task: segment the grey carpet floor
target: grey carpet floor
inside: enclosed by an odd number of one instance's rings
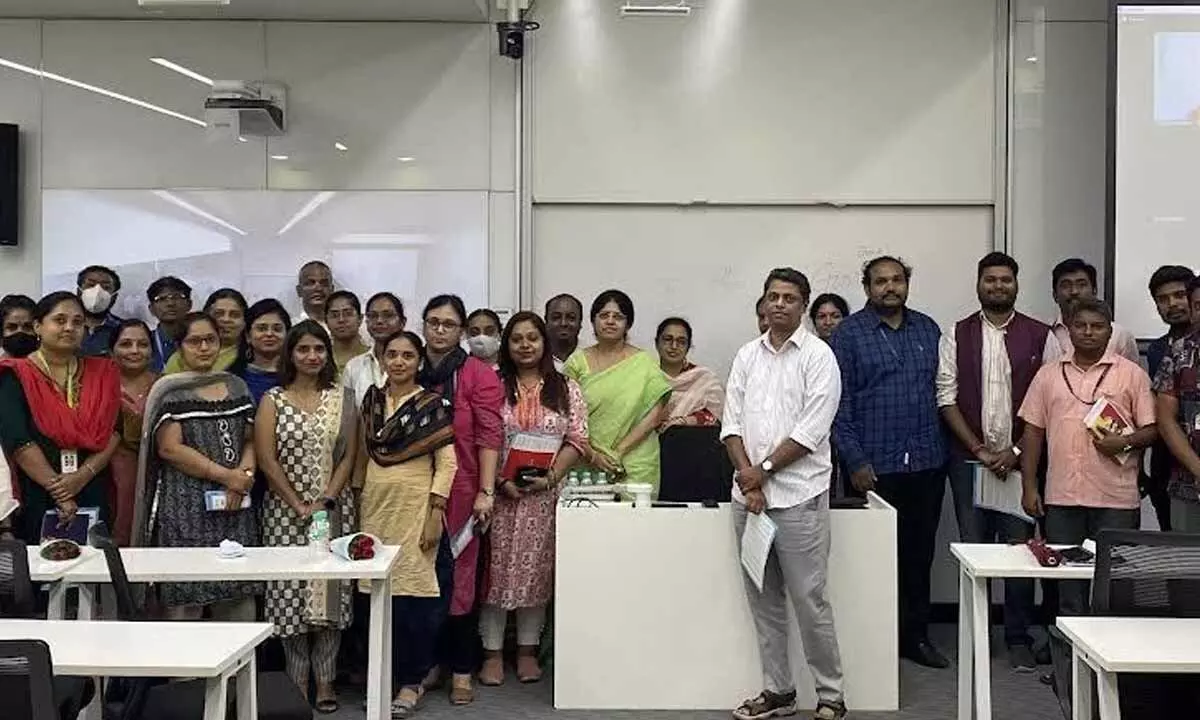
[[[415,717],[424,720],[536,720],[553,718],[557,720],[729,720],[730,711],[556,711],[553,706],[553,690],[551,681],[522,686],[515,682],[510,671],[508,683],[498,688],[477,688],[477,699],[471,706],[450,707],[444,692],[429,694]],[[945,670],[929,670],[901,660],[901,711],[893,713],[852,712],[849,716],[855,720],[955,720],[957,715],[957,665]],[[994,720],[1062,720],[1063,716],[1050,688],[1040,683],[1036,674],[1016,674],[1010,670],[1003,652],[993,654],[992,692]],[[342,697],[343,707],[336,715],[328,716],[339,720],[361,720],[364,716],[360,698],[348,693]],[[933,639],[943,651],[951,655],[956,651],[956,635],[954,626],[939,626],[932,629]],[[731,708],[741,698],[731,698]]]

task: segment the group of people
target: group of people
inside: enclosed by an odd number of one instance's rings
[[[414,713],[426,691],[447,679],[452,703],[472,703],[475,681],[494,686],[505,681],[504,643],[509,612],[516,611],[517,680],[540,680],[539,647],[553,590],[554,520],[559,488],[576,464],[656,486],[658,478],[658,432],[677,425],[716,425],[724,398],[713,372],[687,362],[692,327],[680,317],[663,323],[661,360],[627,343],[635,312],[630,298],[616,289],[600,294],[590,306],[596,344],[580,346],[584,305],[570,294],[552,298],[542,315],[519,311],[505,323],[486,307],[469,314],[457,295],[430,298],[420,315],[421,335],[410,331],[404,303],[388,291],[362,301],[352,292],[334,289],[330,268],[318,260],[300,268],[296,290],[304,311],[295,321],[277,298],[248,303],[236,288],[219,289],[195,312],[189,284],[173,276],[154,281],[146,293],[156,327],[109,312],[122,285],[117,271],[94,265],[79,272],[76,292],[52,292],[39,301],[13,294],[0,301],[0,442],[8,463],[0,463],[21,503],[6,529],[32,545],[42,540],[47,527],[93,511],[121,546],[212,547],[227,539],[246,545],[289,546],[307,544],[309,520],[317,510],[328,513],[334,536],[362,530],[402,549],[392,577],[395,717]],[[264,619],[275,624],[290,676],[321,712],[339,707],[334,684],[343,633],[353,641],[367,615],[348,582],[314,588],[302,582],[160,584],[154,597],[164,618]],[[558,448],[548,466],[519,479],[501,465],[508,442],[521,432],[552,438]]]
[[[537,654],[553,589],[554,514],[561,482],[577,464],[657,487],[660,465],[658,434],[678,426],[717,427],[735,471],[732,490],[738,538],[750,514],[766,513],[778,527],[761,590],[746,580],[763,665],[764,691],[734,710],[744,720],[794,712],[795,688],[787,653],[786,598],[790,596],[818,692],[820,720],[844,716],[841,661],[826,586],[830,492],[876,492],[897,509],[901,655],[929,667],[949,665],[928,637],[930,572],[946,484],[964,541],[1025,541],[1039,531],[1052,543],[1078,543],[1103,528],[1137,528],[1141,490],[1150,494],[1164,528],[1200,532],[1200,378],[1197,368],[1200,280],[1183,266],[1158,269],[1148,288],[1169,331],[1151,345],[1145,370],[1134,341],[1097,296],[1096,268],[1075,258],[1054,267],[1052,291],[1061,313],[1046,324],[1017,311],[1018,264],[997,251],[977,263],[978,307],[943,332],[931,318],[907,305],[913,269],[891,255],[871,259],[862,270],[865,306],[854,313],[839,295],[812,295],[807,277],[790,267],[772,270],[755,305],[759,335],[738,350],[727,383],[688,359],[693,329],[684,317],[665,318],[655,332],[657,358],[628,342],[635,306],[619,289],[598,294],[588,309],[596,344],[579,346],[585,306],[571,294],[552,297],[541,314],[519,311],[505,322],[489,308],[469,313],[454,294],[431,298],[420,315],[422,334],[411,333],[402,301],[387,291],[366,299],[335,287],[327,264],[312,261],[301,268],[296,289],[305,310],[296,324],[277,299],[248,303],[236,289],[219,289],[194,313],[189,285],[175,277],[160,278],[146,294],[157,328],[108,313],[121,282],[113,270],[92,266],[79,273],[78,291],[0,301],[5,359],[0,364],[0,438],[24,504],[12,530],[37,543],[47,511],[64,517],[96,507],[124,545],[208,546],[229,538],[247,544],[302,545],[312,513],[331,509],[336,535],[361,529],[403,549],[393,577],[395,716],[411,715],[444,669],[453,703],[473,701],[473,677],[486,686],[505,681],[503,649],[508,611],[516,611],[517,679],[530,683],[542,675]],[[333,681],[340,638],[355,614],[349,585],[330,588],[337,601],[315,607],[302,584],[209,583],[159,587],[159,599],[168,617],[254,618],[256,595],[283,642],[289,671],[303,690],[313,678],[317,709],[336,709]],[[1008,580],[1005,595],[1005,635],[1013,668],[1032,671],[1033,581]],[[550,465],[519,483],[503,465],[509,441],[521,432],[550,435],[558,448]],[[1024,510],[1037,522],[974,507],[974,486],[984,472],[1022,485]],[[1088,428],[1084,418],[1101,401],[1125,418],[1125,429]],[[1083,588],[1063,585],[1057,605],[1064,614],[1085,611]],[[470,541],[455,554],[449,541],[466,528]],[[1153,448],[1148,473],[1140,472],[1142,451]]]

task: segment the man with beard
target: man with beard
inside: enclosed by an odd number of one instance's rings
[[[975,472],[985,470],[1008,482],[1022,482],[1012,474],[1019,469],[1019,451],[1016,446],[1022,427],[1017,414],[1029,385],[1040,368],[1049,326],[1014,310],[1018,289],[1018,263],[1005,253],[991,252],[979,261],[977,271],[977,294],[981,308],[960,321],[940,338],[937,384],[937,400],[943,420],[951,431],[949,477],[960,538],[962,542],[1023,542],[1033,537],[1033,525],[1011,515],[974,507]],[[1029,631],[1034,605],[1034,582],[1030,579],[1013,579],[1004,581],[1004,623],[1010,666],[1020,672],[1032,672],[1037,668]]]
[[[330,267],[323,261],[315,260],[305,263],[299,270],[296,292],[302,303],[302,311],[297,322],[307,319],[312,319],[328,329],[326,322],[326,304],[333,289],[333,280]]]
[[[100,356],[109,354],[110,335],[123,320],[109,312],[115,303],[121,287],[120,276],[113,270],[105,266],[93,265],[82,269],[77,276],[77,292],[85,312],[85,334],[81,347],[82,354],[90,356]]]
[[[561,370],[567,358],[576,350],[581,329],[583,311],[581,302],[572,295],[563,293],[552,298],[545,304],[545,319],[550,337],[550,343],[556,369]]]
[[[869,304],[843,321],[830,341],[841,371],[843,391],[833,433],[835,443],[858,493],[876,490],[897,511],[900,624],[900,651],[903,656],[926,667],[946,668],[950,662],[929,642],[930,576],[945,486],[946,443],[939,416],[935,388],[940,330],[931,317],[906,307],[912,269],[895,257],[882,256],[865,263],[862,280]]]
[[[1149,290],[1159,316],[1168,327],[1167,333],[1149,344],[1146,354],[1149,376],[1152,380],[1156,378],[1160,367],[1167,356],[1171,355],[1180,340],[1189,335],[1193,327],[1189,293],[1189,288],[1195,277],[1194,271],[1186,267],[1175,265],[1159,267],[1152,275],[1149,281]],[[1167,489],[1172,467],[1172,454],[1161,437],[1150,449],[1149,472],[1141,476],[1142,491],[1149,496],[1154,507],[1161,531],[1172,530],[1171,515],[1171,504]]]

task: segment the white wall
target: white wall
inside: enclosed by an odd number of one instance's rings
[[[38,294],[41,274],[40,189],[115,189],[182,188],[265,190],[299,189],[488,192],[490,275],[486,281],[491,304],[511,307],[516,301],[513,171],[513,98],[515,71],[511,63],[494,56],[494,30],[486,24],[103,21],[0,21],[0,57],[115,91],[191,116],[200,117],[207,86],[151,63],[149,57],[164,57],[215,79],[272,79],[287,85],[290,126],[284,137],[244,142],[212,142],[202,127],[81,89],[0,67],[0,120],[20,123],[26,148],[22,247],[0,256],[0,288]]]
[[[1105,226],[1106,58],[1108,0],[1014,0],[1012,100],[1013,119],[1010,152],[1011,221],[1008,228],[1010,253],[1021,263],[1022,304],[1039,317],[1051,319],[1057,311],[1051,296],[1051,269],[1059,260],[1076,255],[1089,261],[1100,270],[1100,287],[1104,287]]]

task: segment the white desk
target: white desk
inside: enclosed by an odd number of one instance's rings
[[[215,548],[122,548],[121,555],[129,581],[133,583],[177,583],[219,581],[360,580],[370,580],[370,626],[368,654],[368,719],[389,720],[391,696],[391,598],[388,577],[399,556],[399,546],[377,546],[375,558],[363,561],[347,561],[330,554],[315,560],[306,546],[295,547],[250,547],[243,558],[225,559],[219,557]],[[96,553],[69,569],[51,592],[64,592],[69,585],[80,586],[80,618],[91,617],[92,585],[111,582],[103,553]]]
[[[1094,698],[1091,675],[1095,673],[1099,690],[1099,708],[1101,720],[1119,720],[1120,714],[1117,680],[1117,673],[1177,673],[1200,674],[1200,619],[1093,617],[1060,617],[1056,624],[1073,645],[1073,688],[1072,711],[1075,720],[1093,718]]]
[[[555,626],[555,707],[561,709],[727,709],[763,690],[755,629],[745,594],[730,506],[636,509],[625,503],[593,507],[559,507],[557,518]],[[868,510],[832,510],[828,589],[835,616],[849,705],[855,710],[897,710],[900,701],[897,650],[897,575],[895,510],[873,495]],[[803,655],[796,620],[792,618],[791,657],[801,706],[815,707],[813,682]]]
[[[94,677],[197,677],[206,679],[204,720],[224,720],[228,680],[236,675],[237,709],[239,720],[256,720],[257,714],[255,648],[274,631],[270,623],[207,623],[91,622],[19,620],[0,620],[0,640],[33,639],[45,641],[50,649],[55,675]]]
[[[59,561],[51,561],[43,559],[40,553],[40,546],[30,544],[27,548],[28,563],[32,582],[44,583],[58,583],[69,570],[87,560],[94,554],[100,554],[94,548],[82,547],[80,556],[71,560]],[[65,613],[65,594],[59,587],[52,585],[50,589],[49,600],[48,616],[52,618],[62,618]]]
[[[989,615],[988,582],[994,578],[1018,578],[1091,581],[1094,571],[1091,566],[1077,566],[1041,567],[1025,545],[951,543],[951,552],[960,564],[959,629],[958,669],[959,673],[958,720],[972,720],[973,706],[976,720],[991,720],[992,707],[990,677]]]

